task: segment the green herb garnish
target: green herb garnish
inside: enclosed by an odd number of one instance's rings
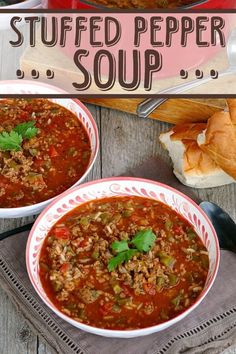
[[[36,121],[31,121],[17,125],[14,129],[9,132],[2,132],[0,135],[0,150],[5,151],[20,151],[23,140],[30,139],[35,136],[38,132],[38,130],[35,126]]]
[[[6,151],[9,150],[19,151],[21,148],[21,144],[23,140],[21,135],[14,131],[9,132],[11,133],[4,132],[0,134],[0,150]]]
[[[108,265],[108,269],[110,272],[112,271],[118,266],[123,263],[128,261],[133,258],[133,256],[139,252],[147,252],[151,249],[155,242],[156,238],[155,234],[153,233],[151,229],[145,229],[147,230],[142,230],[136,233],[136,234],[132,240],[127,240],[117,241],[113,242],[111,246],[113,250],[114,251],[118,253],[116,256],[110,259]],[[135,248],[129,248],[132,247],[135,246]]]
[[[14,131],[21,135],[23,139],[30,139],[37,135],[38,130],[35,126],[36,121],[30,121],[17,125],[14,129]]]
[[[118,253],[129,250],[128,242],[125,240],[121,240],[123,241],[117,241],[113,242],[111,248],[112,246],[112,249]]]
[[[153,233],[151,229],[147,229],[149,230],[142,230],[138,232],[132,240],[131,243],[135,245],[138,250],[142,252],[149,252],[152,247],[156,239],[156,237],[154,233]]]
[[[125,262],[126,258],[125,253],[126,255],[126,251],[119,253],[118,255],[110,259],[108,265],[108,269],[110,272],[114,270],[116,267],[124,262]]]

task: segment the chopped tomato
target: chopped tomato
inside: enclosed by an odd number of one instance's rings
[[[61,266],[60,271],[63,273],[67,272],[70,266],[70,264],[69,263],[65,263]]]
[[[122,285],[122,290],[126,296],[130,296],[133,294],[131,292],[126,286]]]
[[[156,290],[154,285],[149,283],[145,283],[143,286],[144,289],[146,293],[150,295],[154,295],[156,294]]]
[[[40,158],[35,158],[34,160],[34,164],[38,167],[40,167],[44,164],[44,160]]]
[[[131,220],[135,222],[139,220],[140,218],[136,215],[132,215],[130,218]]]
[[[54,231],[55,236],[60,239],[69,239],[70,235],[70,234],[69,230],[65,227],[57,227],[59,228],[55,228]]]
[[[87,240],[83,240],[79,243],[79,247],[86,247],[88,245],[88,241]]]
[[[174,225],[173,230],[175,234],[180,235],[181,234],[183,230],[182,231],[182,226]]]
[[[55,147],[54,146],[50,146],[49,151],[50,158],[51,156],[52,158],[55,157],[59,156],[59,154]]]

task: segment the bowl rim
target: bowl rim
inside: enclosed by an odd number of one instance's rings
[[[216,232],[210,220],[203,210],[188,196],[172,187],[157,181],[147,179],[132,177],[109,177],[107,178],[99,179],[82,184],[72,189],[66,191],[53,200],[51,204],[47,206],[37,218],[29,234],[26,247],[26,253],[25,255],[27,272],[32,285],[39,296],[48,307],[61,318],[78,328],[86,331],[92,333],[104,336],[117,337],[125,338],[130,336],[135,337],[153,333],[159,330],[165,330],[160,328],[162,326],[168,327],[182,319],[196,308],[202,301],[210,290],[214,282],[219,269],[220,257],[220,248]],[[45,214],[57,203],[63,200],[68,194],[76,192],[85,187],[88,187],[95,184],[100,184],[108,182],[113,183],[117,181],[127,181],[142,182],[165,188],[174,193],[176,193],[187,200],[191,204],[196,207],[198,211],[205,219],[209,225],[214,239],[214,243],[216,247],[216,259],[212,278],[206,288],[202,291],[197,300],[197,301],[184,311],[173,318],[169,320],[159,324],[139,329],[129,330],[117,330],[105,329],[93,326],[87,325],[81,322],[73,320],[72,318],[64,314],[48,301],[48,297],[44,298],[39,290],[32,274],[29,259],[30,244],[37,228]],[[67,211],[63,216],[67,214]],[[43,241],[44,243],[45,237]]]
[[[22,2],[29,3],[33,3],[31,2],[36,3],[32,6],[36,6],[41,5],[41,0],[26,0],[22,1],[18,3],[8,5],[4,6],[1,6],[0,9],[9,9],[14,8],[15,10],[23,8],[21,6],[21,2],[24,3]],[[19,7],[16,7],[17,6]]]
[[[94,157],[91,159],[87,168],[83,175],[74,184],[69,187],[66,191],[77,186],[81,181],[83,181],[91,170],[96,160],[99,150],[100,143],[99,140],[99,134],[97,125],[91,113],[83,103],[79,99],[71,98],[67,98],[61,97],[58,99],[65,99],[73,101],[78,106],[83,109],[85,113],[89,118],[94,130],[95,138]],[[57,195],[44,201],[30,205],[20,207],[10,208],[0,208],[0,215],[2,211],[3,212],[16,213],[22,212],[20,213],[26,213],[33,208],[39,208],[44,207],[44,205],[52,202],[56,198],[65,192],[65,191]],[[54,89],[61,93],[66,92],[52,85],[44,84],[39,82],[35,83],[29,80],[25,80],[23,84],[33,84],[37,86],[45,86],[49,88]],[[17,80],[5,80],[7,81],[0,82],[0,86],[7,84],[15,84],[16,82],[20,84]],[[84,127],[91,143],[91,139],[84,124],[82,123]],[[54,98],[50,97],[49,100]],[[0,98],[0,102],[3,98]]]

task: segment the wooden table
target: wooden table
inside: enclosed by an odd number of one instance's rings
[[[169,125],[152,120],[142,120],[131,115],[108,109],[101,109],[95,106],[89,105],[88,107],[95,118],[99,128],[101,145],[100,152],[94,167],[88,179],[93,179],[118,175],[122,174],[128,169],[138,164],[151,156],[162,155],[165,159],[169,158],[158,142],[158,137],[161,132],[166,130]],[[50,349],[44,344],[39,335],[32,332],[27,325],[19,310],[16,310],[7,297],[4,292],[0,290],[0,353],[5,354],[51,354]],[[213,201],[221,206],[226,210],[236,219],[236,208],[235,204],[236,196],[236,185],[230,185],[225,188],[225,193],[221,194],[215,189],[200,190],[196,193],[203,199]],[[24,219],[20,220],[0,220],[1,231],[26,223],[29,219]]]
[[[152,156],[161,155],[168,161],[167,153],[163,150],[158,141],[159,133],[168,129],[168,124],[152,120],[142,120],[130,114],[122,113],[114,110],[87,105],[96,120],[100,133],[101,148],[95,165],[88,178],[89,180],[99,178],[119,175],[148,158]],[[0,354],[49,354],[53,351],[45,344],[37,333],[33,333],[27,324],[25,319],[21,314],[20,309],[16,309],[10,301],[5,293],[0,289]],[[200,190],[196,193],[204,200],[210,200],[220,205],[232,215],[236,221],[236,208],[235,204],[236,196],[236,185],[230,185],[225,188],[224,193],[220,193],[217,189]],[[15,70],[17,60],[13,57],[9,57],[0,63],[0,79],[4,77],[7,70]],[[22,224],[29,222],[33,218],[18,220],[0,220],[1,231],[13,228]],[[0,34],[0,52],[3,53],[5,37]]]

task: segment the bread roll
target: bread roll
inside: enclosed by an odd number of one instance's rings
[[[184,124],[176,126],[170,131],[160,135],[160,140],[169,153],[174,165],[174,173],[179,180],[185,185],[196,188],[201,188],[216,187],[234,182],[234,179],[222,170],[207,153],[198,146],[197,137],[205,131],[207,127],[207,125],[203,123],[197,123],[193,124]]]
[[[233,124],[233,125],[236,132],[236,99],[228,99],[226,100],[227,102],[231,118],[231,120]]]
[[[230,112],[219,112],[213,115],[208,121],[206,130],[198,135],[197,141],[199,146],[202,151],[206,153],[209,157],[229,175],[236,180],[236,123],[235,110],[236,112],[235,99],[234,102],[230,101],[229,106]],[[235,126],[233,121],[235,120]]]

